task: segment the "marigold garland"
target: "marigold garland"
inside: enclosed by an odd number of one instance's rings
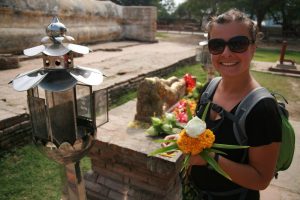
[[[183,129],[179,135],[179,137],[177,141],[177,144],[179,148],[183,153],[187,154],[191,153],[191,155],[196,155],[202,152],[204,150],[202,149],[211,148],[215,140],[215,136],[211,130],[207,129],[206,129],[204,133],[200,134],[198,138],[193,138],[188,136],[186,133],[185,129]]]

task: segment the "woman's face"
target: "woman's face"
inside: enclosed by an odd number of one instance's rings
[[[245,52],[239,53],[232,52],[226,44],[224,51],[222,53],[215,55],[211,54],[212,63],[217,71],[224,77],[231,77],[245,75],[249,75],[249,66],[255,52],[256,44],[250,43],[249,47]],[[214,24],[211,30],[210,35],[210,39],[222,39],[228,42],[228,40],[234,37],[239,36],[246,36],[251,40],[250,33],[249,35],[249,30],[246,24],[239,22],[230,22],[232,23],[220,24]]]

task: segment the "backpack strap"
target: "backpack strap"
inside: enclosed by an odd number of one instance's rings
[[[203,93],[201,94],[200,103],[199,103],[200,105],[207,104],[209,102],[209,98],[211,97],[218,85],[218,84],[222,78],[223,77],[216,77],[212,79],[209,83],[207,87]]]
[[[202,115],[201,110],[203,113],[203,105],[205,105],[210,101],[209,99],[212,95],[216,89],[218,85],[218,84],[222,78],[223,77],[215,77],[209,82],[205,90],[206,91],[203,91],[197,104],[196,109],[196,114],[199,118],[203,117],[200,115]]]
[[[247,145],[247,141],[248,139],[245,128],[245,124],[247,116],[255,105],[261,100],[265,98],[270,98],[275,99],[267,89],[262,87],[258,87],[251,91],[240,103],[235,113],[236,118],[238,119],[236,123],[233,123],[233,128],[235,136],[237,140],[240,145]]]
[[[274,97],[266,88],[262,87],[258,87],[251,91],[240,103],[234,115],[226,111],[221,107],[217,105],[212,103],[212,108],[222,116],[224,116],[228,118],[233,121],[233,129],[235,137],[239,145],[247,145],[248,141],[248,139],[245,128],[245,123],[247,116],[255,105],[261,100],[265,98],[270,98],[274,99]],[[202,94],[196,110],[199,111],[199,106],[202,105],[206,104],[209,102],[209,98],[211,97],[218,85],[218,84],[222,78],[223,77],[217,77],[213,79],[212,79],[208,85],[206,89]],[[244,158],[246,155],[245,153]]]

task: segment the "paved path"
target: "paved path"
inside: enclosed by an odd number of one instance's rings
[[[176,63],[184,59],[189,58],[195,55],[195,45],[175,43],[166,42],[152,43],[124,42],[110,42],[89,47],[95,51],[91,53],[78,58],[74,58],[74,64],[92,68],[98,69],[104,73],[107,77],[101,85],[93,88],[96,89],[105,88],[115,84],[116,83],[125,81],[138,76]],[[1,93],[0,102],[0,120],[2,120],[22,113],[27,112],[26,92],[16,92],[8,82],[14,78],[18,74],[42,67],[42,59],[40,58],[21,61],[20,64],[21,68],[0,71],[0,89]]]
[[[143,74],[168,66],[195,55],[195,51],[196,45],[178,43],[162,42],[149,44],[134,42],[112,42],[108,43],[90,46],[95,51],[87,55],[74,59],[75,64],[87,67],[95,68],[100,70],[107,76],[102,85],[97,88],[105,88],[118,82],[128,80],[141,74]],[[1,93],[0,102],[0,120],[4,119],[27,112],[26,97],[26,92],[17,92],[7,83],[14,78],[17,74],[31,70],[42,66],[42,59],[38,58],[20,62],[21,67],[17,69],[7,70],[0,71],[0,89]],[[277,180],[274,179],[269,187],[264,191],[262,191],[262,200],[300,200],[300,177],[299,173],[300,165],[300,142],[296,147],[295,158],[291,168],[284,172],[281,172]],[[270,64],[256,63],[253,69],[265,71],[266,67]],[[296,130],[298,142],[300,138],[300,122],[293,121]],[[125,109],[134,113],[136,109]],[[112,120],[108,123],[115,123]]]

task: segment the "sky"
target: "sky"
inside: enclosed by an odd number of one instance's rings
[[[184,2],[186,0],[174,0],[176,6],[179,4]]]

